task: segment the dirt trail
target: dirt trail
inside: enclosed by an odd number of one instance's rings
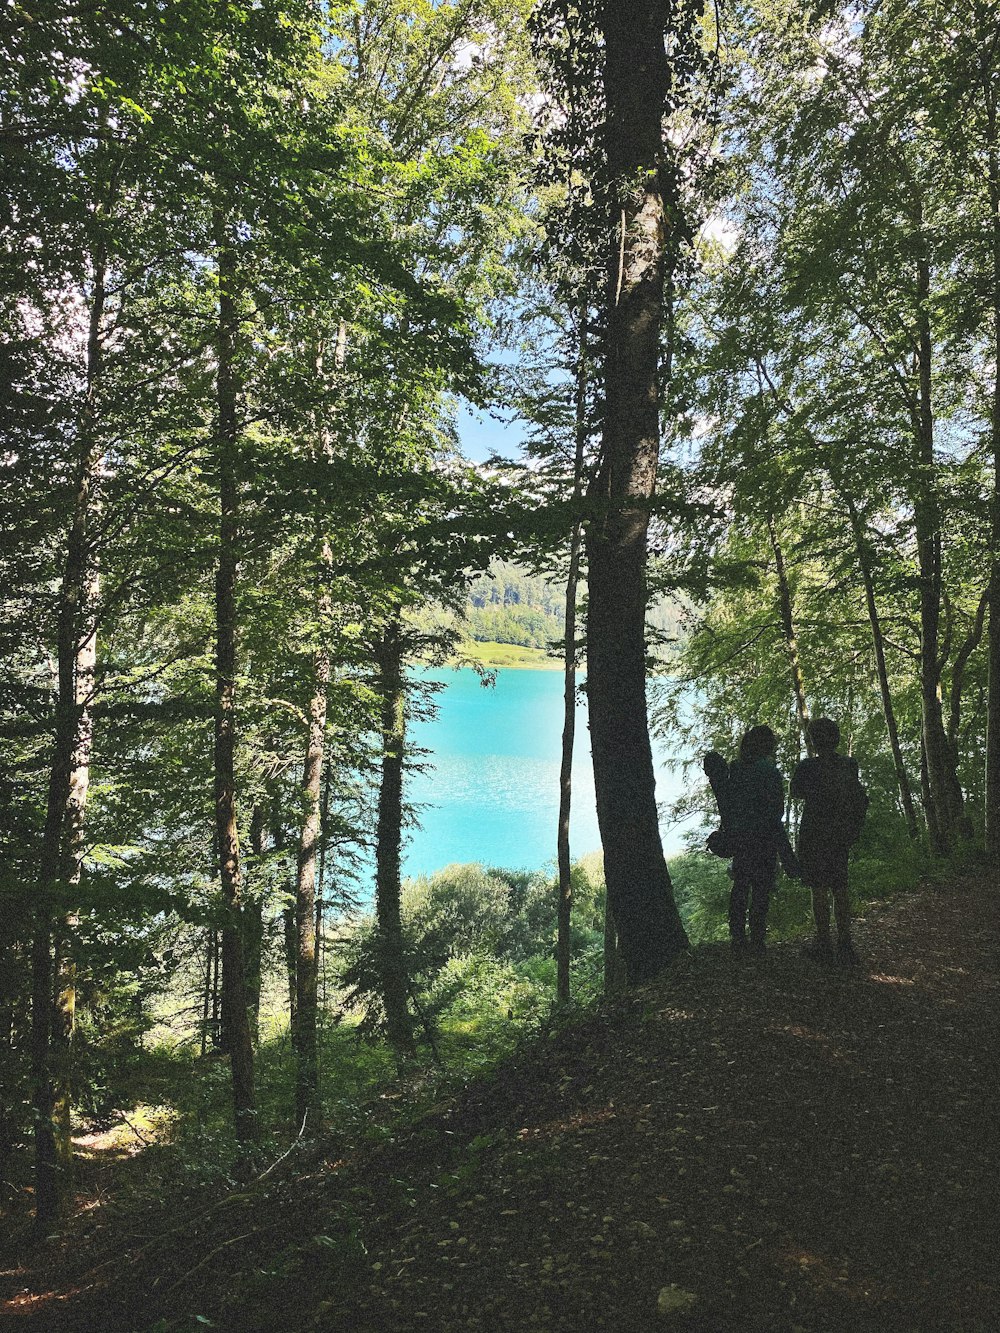
[[[735,963],[721,948],[695,950],[663,980],[550,1041],[406,1136],[358,1162],[315,1170],[216,1214],[209,1239],[197,1229],[153,1250],[143,1265],[120,1264],[111,1286],[47,1302],[41,1315],[18,1326],[102,1331],[142,1327],[158,1316],[202,1315],[232,1333],[351,1329],[361,1333],[575,1330],[788,1331],[987,1333],[1000,1327],[997,1204],[1000,913],[996,896],[981,882],[921,891],[873,911],[857,931],[861,965],[849,972],[817,968],[794,946],[774,946],[764,960]]]

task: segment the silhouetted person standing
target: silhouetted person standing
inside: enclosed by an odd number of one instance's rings
[[[791,796],[804,802],[797,848],[803,881],[811,888],[816,938],[811,950],[820,960],[832,960],[830,897],[832,892],[837,930],[837,960],[845,965],[858,961],[852,942],[848,884],[848,852],[860,834],[869,800],[860,781],[857,761],[836,752],[840,739],[839,726],[829,718],[819,718],[810,723],[810,734],[817,756],[800,761],[791,779]]]
[[[731,945],[735,954],[747,949],[747,918],[749,906],[749,948],[751,953],[764,954],[767,914],[775,882],[779,849],[788,842],[782,821],[784,812],[784,784],[775,760],[777,738],[768,726],[756,726],[747,731],[741,741],[739,759],[729,767],[723,821],[733,843],[733,882],[730,898],[729,924]]]

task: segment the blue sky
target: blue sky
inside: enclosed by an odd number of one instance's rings
[[[509,458],[520,453],[520,445],[524,438],[526,422],[519,418],[504,422],[463,402],[457,417],[456,426],[463,453],[471,462],[481,462],[494,453],[501,453]]]

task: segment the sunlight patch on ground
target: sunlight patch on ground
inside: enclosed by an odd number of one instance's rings
[[[27,1291],[19,1293],[0,1305],[0,1313],[6,1313],[14,1315],[22,1314],[30,1316],[34,1311],[51,1303],[67,1301],[79,1294],[85,1288],[73,1288],[59,1291],[53,1290],[41,1292],[31,1292]]]
[[[522,1128],[518,1133],[518,1138],[523,1141],[530,1141],[558,1134],[592,1128],[615,1119],[620,1112],[612,1103],[605,1107],[589,1112],[581,1112],[561,1120],[554,1120],[538,1126]]]
[[[112,1153],[133,1157],[154,1142],[168,1137],[171,1128],[178,1118],[178,1114],[173,1108],[140,1104],[127,1115],[121,1112],[114,1113],[114,1123],[107,1128],[94,1130],[73,1136],[74,1147],[85,1156]]]
[[[830,1061],[842,1066],[846,1063],[856,1068],[856,1062],[828,1035],[817,1031],[803,1024],[794,1023],[780,1026],[773,1026],[769,1030],[780,1035],[785,1035],[814,1044]]]
[[[811,1251],[792,1245],[778,1251],[778,1258],[786,1266],[797,1271],[819,1289],[838,1290],[857,1300],[868,1300],[876,1293],[877,1283],[865,1278],[860,1280],[852,1278],[843,1263],[829,1260]]]

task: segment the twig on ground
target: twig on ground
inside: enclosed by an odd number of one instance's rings
[[[173,1283],[164,1294],[169,1297],[177,1288],[194,1276],[225,1248],[247,1239],[257,1233],[251,1232],[231,1238],[223,1242],[204,1256],[202,1260]]]
[[[146,1138],[143,1134],[131,1120],[121,1112],[117,1112],[116,1115],[118,1120],[125,1124],[136,1136],[142,1143],[148,1146],[153,1140]]]
[[[289,1156],[303,1136],[308,1118],[308,1108],[303,1117],[302,1125],[296,1137],[288,1148],[268,1167],[256,1178],[257,1182],[262,1180],[283,1161]]]

